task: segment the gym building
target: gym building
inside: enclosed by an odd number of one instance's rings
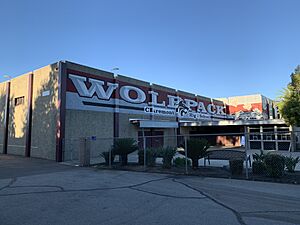
[[[266,131],[290,130],[279,117],[275,102],[259,94],[247,96],[234,97],[215,99],[197,95],[128,77],[66,61],[61,61],[27,73],[0,84],[0,146],[4,154],[11,154],[55,160],[59,162],[67,160],[70,148],[64,140],[74,140],[82,137],[107,138],[113,140],[114,137],[132,137],[136,139],[141,135],[150,136],[162,135],[161,142],[168,145],[163,137],[175,136],[172,144],[176,144],[176,135],[197,134],[225,133],[212,142],[222,145],[240,145],[240,136],[233,141],[226,138],[226,133],[238,133],[246,131],[262,133]],[[258,149],[262,148],[278,150],[285,150],[279,139],[272,136],[270,140],[256,138],[254,134],[249,147]],[[287,137],[283,142],[290,141]]]

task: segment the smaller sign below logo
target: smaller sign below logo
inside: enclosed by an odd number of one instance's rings
[[[50,90],[45,90],[47,91],[43,91],[42,94],[43,97],[51,95],[50,94]]]

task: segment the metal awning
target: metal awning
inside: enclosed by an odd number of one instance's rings
[[[210,121],[179,121],[181,127],[187,127],[206,126],[242,126],[261,125],[284,125],[286,124],[284,120],[280,119],[270,119],[268,120],[230,120]]]
[[[174,121],[168,121],[156,120],[138,119],[129,119],[130,123],[138,125],[141,128],[177,128],[179,127],[178,122]]]

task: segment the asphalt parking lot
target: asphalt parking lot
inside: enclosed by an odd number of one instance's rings
[[[158,174],[152,174],[136,172],[101,170],[66,166],[45,160],[33,159],[0,155],[0,225],[36,225],[60,224],[64,225],[91,224],[133,225],[148,224],[168,224],[172,225],[205,224],[227,225],[234,224],[265,225],[272,224],[281,225],[300,224],[300,185],[294,185],[226,179],[222,179]]]

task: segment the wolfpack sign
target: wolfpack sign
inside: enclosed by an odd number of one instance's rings
[[[210,102],[203,102],[181,96],[177,96],[160,90],[154,90],[149,87],[144,87],[135,85],[112,79],[96,76],[92,76],[79,74],[69,73],[67,81],[67,109],[90,110],[94,111],[111,112],[138,114],[149,114],[161,116],[185,118],[199,120],[217,118],[221,119],[228,118],[223,105],[216,105]]]

